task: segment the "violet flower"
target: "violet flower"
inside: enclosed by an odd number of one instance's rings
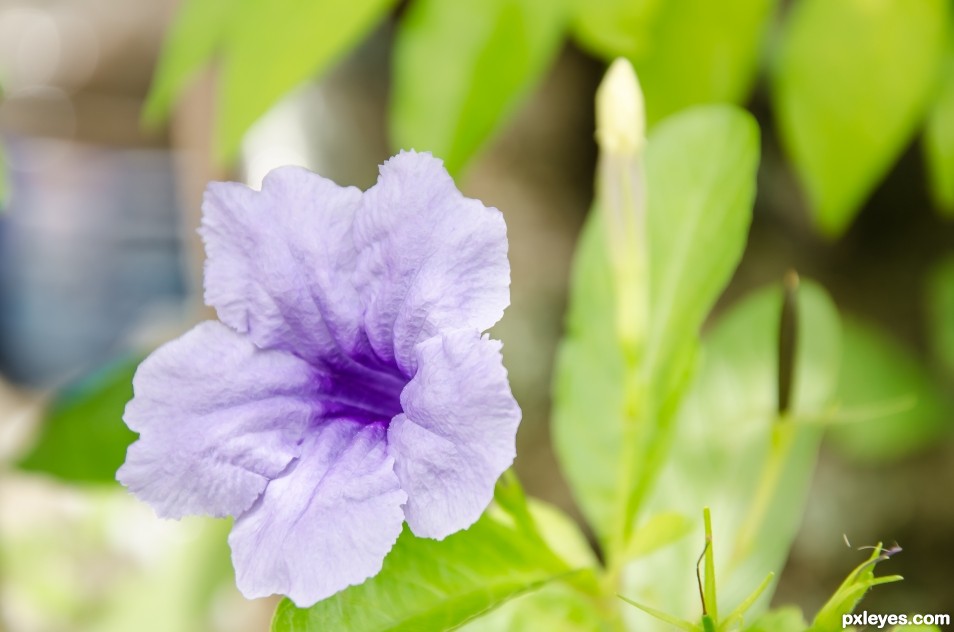
[[[406,522],[416,536],[441,539],[474,523],[492,499],[496,479],[513,462],[520,411],[511,393],[497,342],[480,333],[500,319],[509,301],[509,269],[505,223],[500,212],[461,195],[440,161],[427,154],[408,152],[383,164],[377,184],[364,193],[353,187],[343,188],[302,168],[284,167],[269,173],[260,193],[235,183],[210,183],[204,200],[202,233],[206,246],[205,301],[216,309],[220,321],[205,322],[154,352],[138,369],[124,421],[139,434],[116,478],[164,517],[204,514],[237,517],[229,538],[239,588],[248,598],[280,593],[305,607],[376,574]]]

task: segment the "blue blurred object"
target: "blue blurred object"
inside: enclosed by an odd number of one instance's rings
[[[78,376],[127,351],[129,336],[156,308],[183,307],[186,291],[172,155],[164,150],[103,147],[36,138],[6,137],[4,143],[12,191],[7,211],[0,215],[0,373],[10,380],[32,386],[53,386]]]

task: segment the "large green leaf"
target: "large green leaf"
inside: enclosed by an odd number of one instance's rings
[[[938,264],[929,277],[927,292],[927,308],[929,319],[928,325],[934,353],[939,363],[944,369],[948,378],[954,378],[954,256],[950,256]]]
[[[691,105],[718,102],[740,103],[748,96],[758,68],[758,59],[767,20],[776,4],[776,0],[729,0],[718,2],[707,0],[682,0],[678,2],[603,0],[592,2],[577,0],[574,27],[577,38],[586,47],[607,59],[625,55],[633,62],[645,94],[647,120],[650,125],[675,112]]]
[[[502,124],[549,67],[561,44],[565,17],[564,0],[415,0],[401,22],[394,51],[394,90],[391,109],[392,140],[396,148],[426,150],[440,156],[452,173],[460,170],[466,162]]]
[[[672,445],[657,485],[647,503],[647,514],[677,512],[689,516],[698,515],[704,507],[711,507],[714,552],[720,612],[731,612],[772,572],[779,573],[799,526],[816,458],[822,426],[807,420],[826,410],[835,391],[840,353],[840,333],[838,313],[824,291],[814,284],[804,284],[799,291],[795,367],[790,414],[780,419],[777,414],[778,340],[782,295],[778,288],[761,290],[730,309],[705,336],[699,369],[677,417]],[[706,540],[698,520],[689,536],[650,555],[634,560],[627,572],[625,596],[688,621],[697,619],[699,608],[695,565]],[[635,630],[665,630],[661,623],[634,610]],[[769,590],[758,601],[753,616],[768,603]]]
[[[798,0],[791,9],[774,72],[774,104],[782,140],[804,186],[818,227],[827,235],[836,236],[844,232],[859,209],[911,139],[918,126],[934,90],[938,63],[942,52],[948,8],[946,0]]]
[[[137,357],[119,362],[66,390],[51,406],[44,420],[37,442],[18,465],[23,469],[48,473],[70,481],[99,482],[111,482],[115,480],[115,472],[125,459],[126,448],[137,437],[123,422],[122,417],[126,403],[133,397],[132,378],[141,359]]]
[[[848,318],[844,323],[843,356],[838,391],[838,404],[848,412],[871,410],[871,419],[835,425],[830,436],[842,452],[860,460],[879,460],[904,457],[930,443],[952,427],[949,421],[953,410],[939,386],[915,356],[885,332],[871,325]]]
[[[663,429],[675,406],[680,382],[685,380],[701,324],[732,273],[743,251],[750,219],[758,157],[758,130],[752,119],[742,111],[726,106],[710,106],[694,109],[664,122],[650,137],[646,157],[648,200],[648,246],[650,250],[650,331],[643,363],[655,404],[642,418],[640,456],[653,459],[653,447],[665,444]],[[596,531],[604,540],[625,504],[619,495],[632,492],[620,489],[621,474],[635,463],[622,463],[624,363],[614,332],[614,297],[599,213],[591,213],[580,239],[574,265],[566,335],[559,352],[554,387],[554,445],[575,496]]]
[[[247,129],[281,97],[308,78],[319,75],[360,41],[378,23],[396,0],[242,0],[233,5],[225,53],[225,64],[221,81],[217,141],[219,153],[224,159],[234,156]]]
[[[380,631],[451,630],[489,611],[507,600],[540,587],[557,578],[569,578],[572,569],[539,540],[518,529],[507,526],[488,513],[470,528],[440,541],[416,538],[406,529],[385,561],[381,573],[362,584],[349,588],[307,609],[299,609],[286,599],[279,604],[272,625],[272,632],[323,632],[327,630]]]
[[[925,126],[924,147],[932,193],[938,207],[947,216],[954,217],[954,33],[949,32],[946,52],[942,62],[941,83],[935,100],[929,111]]]
[[[231,0],[186,0],[179,11],[166,39],[143,113],[144,119],[151,124],[157,124],[167,117],[174,102],[199,69],[209,61],[220,46],[228,27],[228,19],[239,5]]]

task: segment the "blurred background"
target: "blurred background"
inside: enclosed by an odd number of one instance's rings
[[[868,423],[838,426],[825,443],[805,520],[774,600],[815,611],[856,561],[840,534],[857,544],[898,541],[906,550],[889,564],[906,581],[874,592],[865,607],[882,612],[952,612],[954,545],[954,167],[954,43],[951,8],[945,0],[684,0],[489,0],[331,1],[126,0],[0,0],[0,629],[18,632],[135,630],[234,631],[267,629],[274,601],[245,601],[234,589],[223,520],[160,521],[112,480],[134,435],[120,422],[134,366],[151,349],[211,315],[201,302],[201,246],[195,233],[203,188],[210,179],[244,180],[254,187],[275,165],[302,164],[342,184],[373,185],[379,164],[399,148],[428,149],[443,157],[464,192],[502,210],[509,226],[513,304],[496,330],[523,414],[516,467],[528,491],[579,516],[550,448],[547,424],[553,356],[562,328],[574,242],[594,196],[593,95],[609,59],[629,56],[642,79],[650,124],[698,103],[729,102],[748,107],[762,128],[762,159],[754,221],[744,259],[716,312],[793,267],[827,287],[846,319],[839,400],[854,404],[912,396],[913,405]]]

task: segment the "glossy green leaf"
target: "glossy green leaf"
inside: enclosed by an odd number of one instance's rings
[[[829,236],[838,236],[846,230],[856,213],[911,139],[919,125],[935,87],[936,74],[942,49],[948,10],[946,0],[798,0],[790,10],[774,70],[773,97],[780,136],[802,182],[819,229]]]
[[[724,106],[699,107],[666,121],[650,136],[646,157],[651,293],[650,333],[643,363],[655,400],[642,421],[640,456],[657,460],[662,454],[653,448],[665,444],[665,426],[677,403],[680,384],[685,382],[702,322],[731,275],[743,251],[750,219],[758,157],[758,131],[752,119],[740,110]],[[553,427],[556,452],[576,498],[595,531],[604,539],[622,505],[619,496],[639,491],[618,489],[622,470],[637,463],[622,464],[623,359],[615,337],[613,291],[599,213],[592,212],[583,230],[575,257],[566,337],[561,344],[555,377]],[[644,469],[648,479],[651,462]]]
[[[202,66],[209,62],[221,45],[226,32],[229,18],[241,6],[232,0],[186,0],[182,4],[166,39],[143,112],[145,122],[154,125],[161,123],[168,115],[176,99]]]
[[[932,272],[929,278],[927,292],[928,329],[931,337],[932,349],[939,365],[943,367],[948,377],[954,380],[954,255],[941,262]]]
[[[831,430],[831,439],[841,452],[857,459],[875,461],[904,457],[936,440],[941,434],[951,428],[950,420],[954,410],[933,378],[914,355],[885,332],[871,325],[848,318],[844,323],[843,354],[837,398],[839,407],[849,410],[883,402],[899,402],[885,415],[875,415],[872,419],[834,425]]]
[[[68,389],[53,403],[45,417],[37,442],[19,464],[22,469],[47,473],[71,481],[96,482],[114,482],[116,471],[125,459],[126,447],[136,439],[136,434],[129,430],[122,419],[126,403],[133,397],[132,377],[142,358],[136,357],[115,364]]]
[[[940,86],[934,101],[928,113],[924,134],[924,148],[932,194],[939,209],[948,217],[954,217],[954,32],[949,32],[946,51],[942,63]]]
[[[777,287],[757,292],[728,311],[705,336],[699,369],[676,419],[675,430],[666,464],[646,506],[650,514],[676,511],[688,515],[710,506],[720,612],[732,612],[773,572],[779,574],[800,523],[817,454],[822,426],[803,420],[828,408],[836,386],[840,353],[840,326],[836,309],[821,287],[807,283],[798,292],[798,335],[791,416],[779,419],[776,413],[779,322],[783,295]],[[681,619],[695,620],[699,611],[695,566],[705,542],[701,525],[695,523],[693,532],[679,541],[631,563],[625,595]],[[634,615],[634,630],[665,630],[652,617]],[[771,588],[758,599],[749,616],[756,617],[769,601]]]
[[[323,632],[327,630],[384,631],[451,630],[487,612],[510,599],[540,587],[557,578],[570,578],[571,568],[538,540],[500,522],[487,514],[470,528],[440,541],[416,538],[406,529],[385,561],[381,573],[360,585],[351,587],[307,609],[299,609],[286,599],[279,604],[272,625],[272,632]]]
[[[227,159],[234,156],[247,129],[284,95],[307,79],[321,74],[353,47],[377,24],[394,4],[396,0],[330,0],[303,2],[299,0],[242,0],[231,9],[234,13],[227,38],[219,102],[217,145],[220,156]]]
[[[581,44],[606,59],[624,55],[633,62],[645,94],[647,122],[651,125],[671,114],[692,105],[719,102],[740,103],[746,99],[756,76],[759,55],[767,21],[777,0],[729,0],[718,2],[707,0],[682,0],[678,2],[603,0],[591,3],[578,0],[574,26],[576,35]]]
[[[391,108],[392,141],[397,149],[427,150],[442,158],[451,173],[458,172],[468,160],[507,119],[548,68],[559,50],[562,39],[565,16],[564,0],[415,0],[401,22],[394,50],[394,89]]]

